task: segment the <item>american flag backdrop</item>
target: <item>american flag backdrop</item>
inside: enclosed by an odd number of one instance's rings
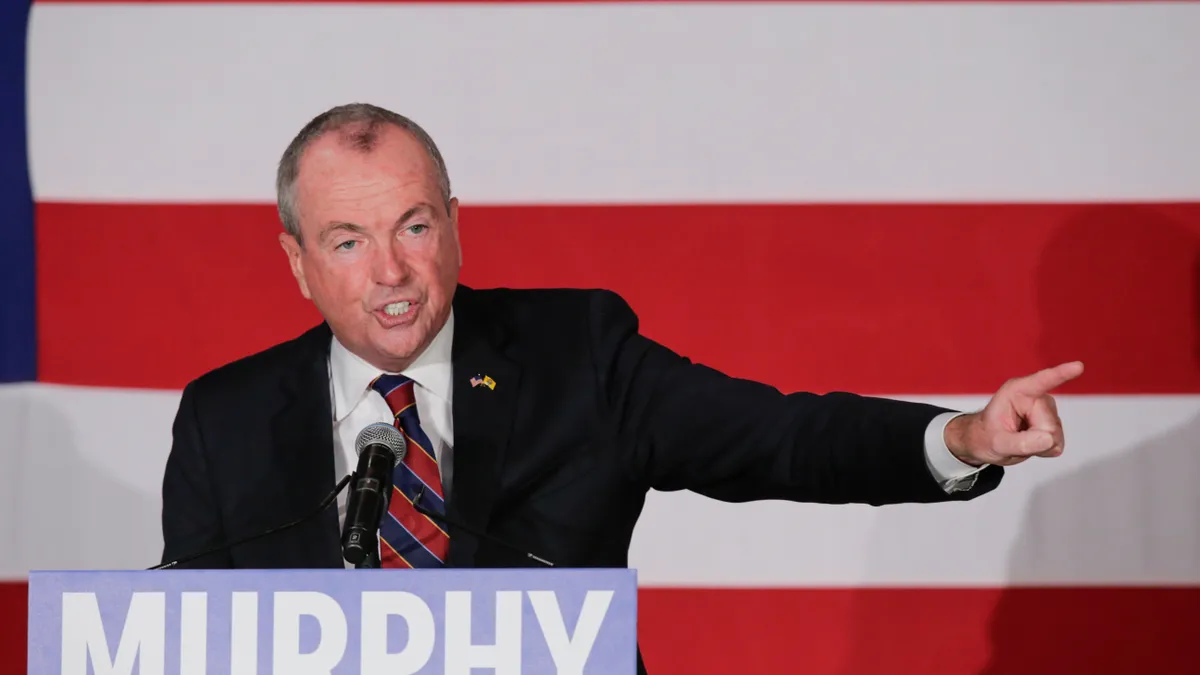
[[[290,138],[313,115],[336,104],[367,100],[416,118],[442,146],[458,197],[468,286],[605,286],[623,294],[642,318],[644,332],[697,361],[788,390],[847,390],[977,409],[1005,379],[1078,358],[1088,370],[1059,393],[1068,453],[1013,468],[997,492],[970,503],[888,507],[718,503],[689,493],[651,494],[630,554],[641,584],[639,636],[650,672],[857,675],[1197,674],[1200,636],[1200,3],[1190,2],[660,2],[75,3],[7,1],[0,13],[0,400],[0,673],[25,672],[25,578],[30,569],[143,568],[159,562],[159,487],[181,386],[206,370],[297,335],[320,319],[298,293],[277,240],[273,166]]]

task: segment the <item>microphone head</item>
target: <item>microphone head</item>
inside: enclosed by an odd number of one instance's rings
[[[387,423],[374,423],[362,429],[356,439],[356,454],[360,455],[368,446],[376,444],[384,445],[392,452],[395,458],[393,467],[398,465],[404,459],[407,449],[407,444],[401,432],[392,425]]]

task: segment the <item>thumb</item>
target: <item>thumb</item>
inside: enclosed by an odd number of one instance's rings
[[[1050,450],[1055,444],[1054,436],[1045,430],[1031,429],[1026,431],[1001,433],[995,441],[995,451],[1005,458],[1028,457]]]

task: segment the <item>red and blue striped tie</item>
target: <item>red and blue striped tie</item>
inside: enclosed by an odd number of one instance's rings
[[[449,538],[442,525],[416,510],[412,502],[420,492],[422,508],[440,516],[445,515],[445,498],[434,448],[421,427],[414,394],[414,382],[406,376],[384,374],[371,383],[371,387],[383,396],[394,416],[394,424],[404,435],[407,445],[405,459],[394,469],[393,480],[394,485],[387,516],[383,518],[380,529],[380,561],[383,568],[426,568],[443,566],[448,552]]]

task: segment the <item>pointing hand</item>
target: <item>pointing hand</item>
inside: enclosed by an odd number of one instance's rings
[[[973,466],[988,464],[1004,466],[1015,465],[1031,457],[1055,457],[1061,455],[1065,448],[1064,433],[1055,402],[1049,392],[1082,374],[1083,363],[1074,361],[1005,382],[982,411],[957,417],[946,426],[945,439],[951,452],[962,461]]]

